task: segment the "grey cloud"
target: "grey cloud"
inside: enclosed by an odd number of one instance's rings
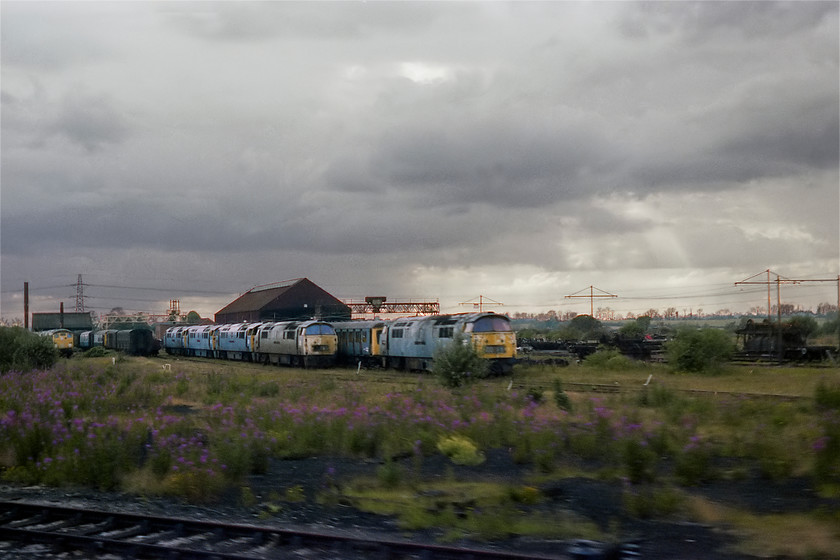
[[[12,138],[13,146],[44,151],[47,143],[56,139],[63,139],[90,153],[99,151],[108,146],[122,143],[131,136],[133,126],[131,117],[108,95],[79,92],[66,93],[58,102],[49,99],[42,87],[37,86],[33,93],[23,96],[5,92],[3,123],[4,136]]]
[[[86,64],[112,56],[114,52],[102,47],[99,34],[93,32],[107,29],[109,22],[105,13],[96,11],[95,6],[74,2],[55,2],[43,5],[46,9],[34,9],[25,2],[3,2],[1,7],[0,37],[4,65],[10,64],[35,72],[45,72],[49,74],[56,74],[67,67],[78,64]],[[91,33],[79,32],[80,27]],[[87,8],[92,8],[95,12],[89,12]]]
[[[62,103],[51,128],[52,133],[65,137],[74,143],[79,145],[89,152],[95,152],[109,145],[118,144],[126,140],[130,134],[129,118],[106,96],[72,94],[67,96]]]
[[[32,269],[121,261],[126,271],[171,269],[180,263],[225,285],[244,285],[318,273],[337,286],[345,280],[386,289],[410,279],[418,263],[436,271],[422,278],[443,278],[440,286],[423,286],[427,293],[476,288],[447,286],[446,275],[495,272],[488,282],[513,283],[513,270],[609,272],[634,269],[748,266],[761,270],[780,260],[828,262],[837,247],[838,83],[836,3],[467,3],[259,3],[71,3],[78,13],[50,38],[62,18],[48,18],[53,5],[30,3],[3,4],[2,262],[18,265],[43,257]],[[95,32],[90,22],[99,11],[112,19]],[[822,206],[802,206],[802,187]],[[595,280],[578,275],[568,280],[583,287]],[[416,81],[400,74],[415,63]],[[723,209],[732,209],[726,221],[714,220]]]
[[[666,32],[681,32],[686,42],[707,42],[711,36],[719,38],[726,33],[748,38],[774,37],[778,38],[812,28],[827,18],[837,18],[837,4],[833,2],[797,1],[782,2],[758,0],[736,2],[702,1],[671,3],[667,2],[642,2],[629,5],[618,19],[618,28],[628,36],[638,38]]]
[[[400,33],[421,28],[442,17],[441,9],[451,12],[451,8],[442,6],[438,9],[419,3],[394,4],[388,3],[329,2],[312,4],[308,3],[269,2],[252,4],[236,4],[220,3],[206,4],[200,9],[178,7],[169,4],[159,9],[159,13],[172,23],[175,27],[191,35],[209,40],[244,41],[264,40],[274,38],[362,38],[372,33]]]
[[[589,171],[603,165],[610,147],[597,131],[588,130],[585,123],[557,119],[521,118],[499,115],[483,120],[470,116],[453,119],[447,126],[430,124],[409,123],[383,132],[374,148],[370,163],[371,174],[385,184],[410,191],[421,189],[430,203],[436,206],[466,202],[503,206],[531,207],[557,201],[567,197],[578,197],[592,193],[593,186],[585,183],[582,177]]]

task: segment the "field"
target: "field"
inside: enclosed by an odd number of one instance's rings
[[[71,358],[46,371],[8,373],[0,378],[0,466],[5,482],[18,485],[71,486],[200,504],[234,503],[267,520],[305,508],[324,516],[338,507],[391,520],[399,531],[425,533],[439,540],[532,541],[585,538],[608,542],[698,528],[717,545],[700,544],[697,558],[749,557],[832,558],[840,545],[840,369],[734,366],[717,375],[675,375],[662,365],[644,365],[613,371],[580,366],[517,366],[513,376],[488,379],[460,389],[444,389],[429,375],[363,370],[301,370],[197,359],[113,357]]]

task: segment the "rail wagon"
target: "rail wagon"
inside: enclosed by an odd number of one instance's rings
[[[95,345],[94,340],[94,331],[85,331],[79,334],[78,343],[78,347],[83,350],[87,350],[91,348]],[[101,346],[101,340],[100,343]]]

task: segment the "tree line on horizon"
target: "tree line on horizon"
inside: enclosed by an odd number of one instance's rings
[[[745,312],[733,311],[727,308],[723,308],[711,313],[706,313],[700,308],[687,314],[674,307],[669,307],[661,311],[653,308],[639,314],[629,312],[622,316],[607,306],[595,309],[594,318],[602,320],[633,320],[643,317],[649,317],[653,319],[707,319],[741,317],[767,317],[766,308],[758,307],[752,307]],[[770,314],[773,318],[777,316],[781,307],[781,316],[801,315],[828,316],[838,312],[838,305],[825,302],[818,305],[815,311],[810,308],[806,309],[797,305],[784,303],[779,306],[772,305]],[[509,315],[513,319],[525,319],[543,322],[565,322],[570,321],[579,316],[589,314],[583,314],[573,311],[559,312],[555,310],[550,310],[538,313],[519,312]]]

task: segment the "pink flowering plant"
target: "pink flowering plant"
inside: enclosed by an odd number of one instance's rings
[[[371,458],[387,462],[406,456],[416,462],[439,452],[439,441],[455,435],[473,443],[479,454],[491,449],[508,449],[515,461],[534,466],[536,472],[552,473],[561,465],[586,465],[607,470],[635,485],[657,481],[670,464],[681,483],[691,484],[716,476],[715,460],[724,457],[774,465],[780,448],[792,459],[782,465],[787,473],[811,472],[823,481],[840,481],[837,411],[815,410],[813,406],[769,406],[760,418],[744,417],[758,405],[745,399],[706,399],[676,395],[657,388],[645,397],[574,395],[574,407],[559,407],[552,398],[533,399],[533,394],[487,380],[454,389],[440,386],[433,378],[405,377],[406,382],[380,389],[370,376],[359,382],[269,368],[246,374],[222,370],[201,374],[185,364],[163,371],[149,359],[111,363],[110,359],[67,360],[48,370],[8,373],[0,377],[0,470],[4,479],[30,484],[73,484],[109,489],[125,488],[128,479],[144,478],[154,482],[147,491],[168,493],[194,500],[210,500],[245,483],[249,475],[267,472],[273,460],[315,456]],[[760,443],[770,438],[776,442],[772,448]]]

